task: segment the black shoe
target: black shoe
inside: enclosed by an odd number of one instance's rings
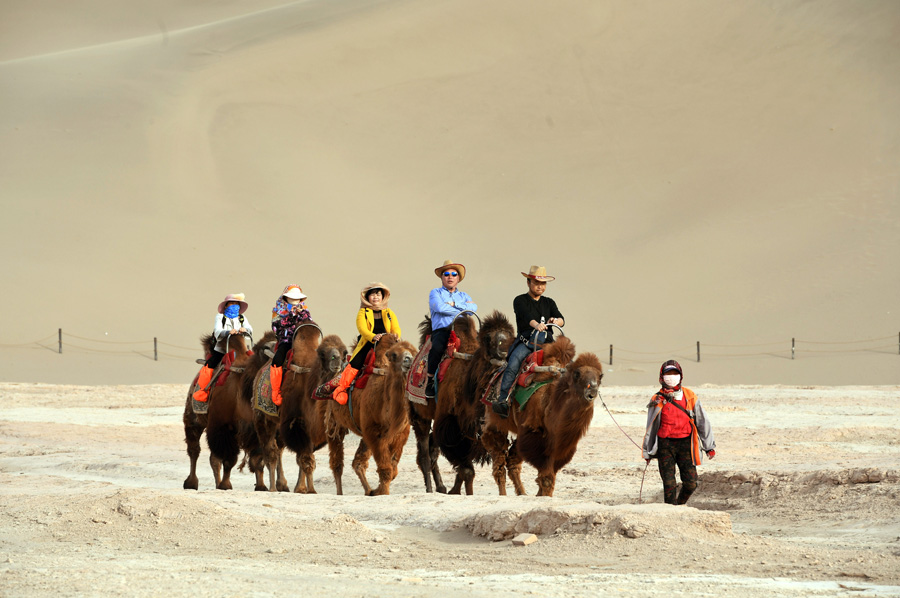
[[[426,398],[435,398],[435,392],[434,381],[433,377],[428,379],[425,388],[425,394]]]
[[[509,414],[509,403],[502,400],[498,400],[492,403],[492,408],[493,412],[497,414],[502,418],[507,418]]]

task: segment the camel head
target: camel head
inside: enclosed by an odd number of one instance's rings
[[[599,395],[599,387],[601,383],[603,375],[602,366],[598,358],[592,353],[585,353],[578,356],[574,362],[568,368],[568,376],[570,380],[570,388],[579,396],[589,402],[593,402]]]
[[[510,348],[515,338],[515,331],[512,325],[506,316],[499,311],[495,310],[485,319],[479,333],[481,345],[485,348],[490,358],[499,359],[505,359]]]
[[[384,343],[389,337],[393,337],[393,342],[384,354],[388,365],[393,371],[402,373],[403,376],[407,375],[411,367],[417,352],[416,348],[409,342],[400,340],[396,337],[392,335],[386,335],[382,340]]]
[[[346,357],[348,353],[346,345],[343,342],[337,335],[330,335],[324,338],[322,343],[317,349],[317,355],[323,371],[333,376],[339,372],[346,361]]]

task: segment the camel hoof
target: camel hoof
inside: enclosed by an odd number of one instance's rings
[[[183,488],[187,490],[198,490],[198,478],[190,479],[192,478],[187,478],[183,484]]]
[[[263,485],[256,485],[254,489],[256,491],[258,491],[267,492],[268,490],[267,486]]]
[[[445,486],[443,485],[438,485],[436,488],[436,492],[439,493],[443,494],[447,494],[447,490]]]
[[[230,482],[223,482],[216,486],[218,490],[231,490],[232,486]]]

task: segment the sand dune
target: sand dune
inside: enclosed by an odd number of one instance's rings
[[[247,292],[253,325],[263,329],[271,302],[286,283],[300,281],[323,328],[351,339],[359,286],[378,278],[394,289],[393,307],[410,332],[426,310],[426,292],[438,283],[430,271],[449,256],[469,266],[464,286],[484,310],[511,310],[512,297],[525,289],[519,272],[539,262],[559,278],[550,288],[580,349],[606,354],[610,344],[633,351],[610,369],[617,384],[647,384],[668,355],[690,360],[693,343],[744,345],[692,365],[697,383],[897,384],[900,372],[890,338],[900,332],[900,117],[899,5],[893,1],[807,3],[418,1],[254,2],[43,0],[5,3],[0,12],[0,238],[5,346],[51,337],[61,327],[83,337],[119,342],[158,337],[174,345],[194,347],[226,292]],[[195,370],[188,350],[158,363],[117,354],[4,347],[0,379],[103,383],[181,381]],[[813,341],[880,340],[861,353],[858,345],[810,346],[801,359],[788,359],[791,337]]]

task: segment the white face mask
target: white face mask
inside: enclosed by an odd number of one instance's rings
[[[663,376],[663,381],[664,385],[668,388],[674,388],[679,385],[681,379],[681,375],[677,374],[667,374]]]

